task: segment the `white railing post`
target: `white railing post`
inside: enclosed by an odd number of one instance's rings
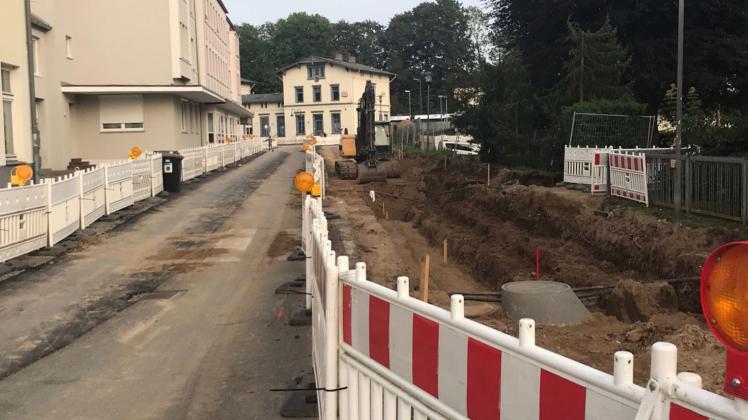
[[[84,225],[84,187],[83,180],[85,171],[79,171],[80,175],[79,176],[78,184],[79,198],[79,214],[80,212],[79,221],[79,227],[81,230],[85,228]]]
[[[104,185],[104,189],[105,195],[104,193],[105,205],[105,212],[107,215],[111,213],[110,197],[109,174],[109,165],[104,165],[104,176],[105,180]]]
[[[366,272],[366,263],[360,262],[356,264],[356,281],[362,282],[366,281],[367,277]]]
[[[54,181],[54,177],[46,180],[47,190],[47,241],[47,245],[51,247],[53,242],[52,236],[53,232],[53,223],[52,225],[53,217],[52,194],[52,185]]]
[[[460,320],[464,319],[464,295],[456,294],[451,296],[450,301],[450,314],[452,320]]]
[[[397,277],[397,294],[398,298],[403,299],[410,297],[409,282],[409,278],[405,276]]]
[[[338,397],[337,393],[338,383],[338,312],[339,308],[338,293],[339,267],[335,266],[334,251],[330,251],[328,263],[325,268],[326,279],[324,301],[326,306],[325,311],[325,386],[326,390],[324,395],[325,401],[325,420],[337,420]],[[337,261],[347,266],[348,264],[348,257],[342,256]]]
[[[526,318],[519,321],[519,345],[522,347],[535,347],[535,321],[531,319]]]
[[[617,386],[633,385],[634,369],[634,357],[632,353],[624,351],[615,352],[614,359],[614,384]]]

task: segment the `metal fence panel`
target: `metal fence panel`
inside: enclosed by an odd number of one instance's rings
[[[648,186],[651,203],[658,206],[674,208],[675,161],[679,158],[684,166],[683,175],[683,189],[682,194],[685,212],[702,214],[737,221],[748,222],[748,188],[746,182],[748,163],[745,159],[699,156],[681,156],[666,154],[647,153]]]

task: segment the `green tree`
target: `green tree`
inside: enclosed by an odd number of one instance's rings
[[[427,86],[425,82],[426,73],[432,73],[431,94],[431,111],[439,110],[438,95],[447,95],[454,104],[453,89],[471,86],[477,68],[468,28],[468,17],[464,8],[455,0],[438,0],[434,3],[426,2],[422,3],[411,10],[393,17],[385,33],[384,44],[386,55],[386,69],[399,75],[392,85],[393,113],[407,113],[407,102],[401,100],[406,97],[404,90],[418,92],[419,84],[414,79],[422,80],[424,101],[423,109],[426,110],[426,96]]]
[[[584,30],[578,24],[571,21],[567,21],[568,37],[573,46],[569,52],[569,60],[563,65],[567,75],[562,82],[565,86],[570,96],[575,97],[579,103],[591,99],[615,98],[631,93],[622,79],[629,62],[626,51],[618,42],[616,30],[607,18],[604,23],[598,30],[593,32]]]
[[[339,21],[333,25],[332,45],[335,49],[344,51],[357,57],[357,61],[363,64],[379,68],[384,65],[384,49],[382,45],[382,40],[384,33],[384,27],[380,24],[374,21],[366,20],[367,21],[350,23],[345,21]]]
[[[316,14],[312,15],[301,12],[290,15],[274,24],[271,34],[270,32],[273,59],[278,67],[292,63],[304,57],[313,56],[328,56],[332,51],[333,27],[327,18]]]

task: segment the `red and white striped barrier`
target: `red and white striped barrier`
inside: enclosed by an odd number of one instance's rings
[[[520,320],[519,337],[515,338],[464,317],[464,298],[459,295],[452,296],[450,312],[410,297],[408,278],[398,278],[397,292],[367,280],[365,263],[359,263],[350,271],[347,257],[336,255],[327,236],[327,223],[322,208],[322,200],[306,197],[304,208],[305,251],[308,258],[307,283],[312,295],[312,317],[313,355],[321,420],[368,420],[484,419],[575,420],[647,420],[748,419],[748,401],[729,399],[700,389],[700,376],[690,373],[677,374],[677,348],[670,343],[656,343],[652,348],[651,375],[646,388],[633,384],[633,354],[620,351],[613,356],[613,376],[536,346],[534,320]]]
[[[644,153],[636,154],[629,154],[625,152],[613,152],[609,155],[610,177],[611,184],[610,189],[611,195],[639,202],[644,204],[649,205],[648,188],[646,166],[646,157]]]

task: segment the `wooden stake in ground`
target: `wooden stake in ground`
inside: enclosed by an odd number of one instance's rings
[[[490,187],[491,181],[491,164],[489,163],[487,167],[487,184],[486,182],[487,188]]]
[[[429,287],[429,281],[430,259],[430,255],[426,254],[425,256],[422,274],[421,284],[422,292],[422,300],[428,303]]]
[[[446,239],[444,239],[443,244],[443,260],[444,264],[447,264],[448,262],[448,240]]]

